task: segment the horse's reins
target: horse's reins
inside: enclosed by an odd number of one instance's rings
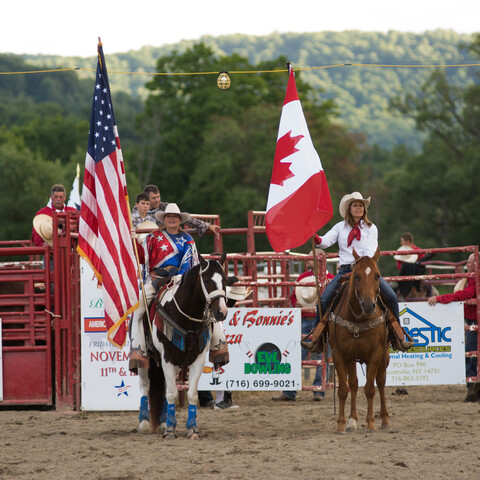
[[[226,300],[226,291],[219,289],[213,290],[212,292],[208,292],[205,286],[203,278],[203,273],[205,273],[209,266],[209,262],[208,261],[205,268],[200,270],[200,281],[203,293],[205,298],[206,304],[204,316],[200,319],[195,318],[185,313],[180,307],[176,299],[175,294],[173,295],[173,299],[176,307],[179,312],[180,313],[187,318],[192,321],[200,323],[209,319],[212,315],[211,305],[213,301],[217,299],[222,297]],[[205,313],[208,315],[205,318]]]

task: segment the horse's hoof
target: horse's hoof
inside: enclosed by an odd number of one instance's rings
[[[159,431],[161,435],[164,435],[166,433],[167,429],[166,423],[164,422],[160,424],[160,426]]]
[[[337,434],[344,435],[347,433],[343,430],[336,430],[334,433]]]
[[[164,434],[163,432],[163,438],[167,440],[172,440],[176,438],[175,430],[171,428],[167,428],[165,432]]]
[[[200,439],[200,437],[198,429],[195,427],[190,429],[187,432],[187,439],[198,440]]]
[[[350,418],[346,427],[346,432],[353,432],[357,430],[357,423],[355,420],[351,419]]]
[[[143,421],[139,424],[139,428],[138,428],[140,432],[145,433],[149,431],[150,429],[150,425],[148,421],[149,420],[141,420]]]
[[[379,428],[380,430],[387,431],[391,430],[391,425],[381,425]]]

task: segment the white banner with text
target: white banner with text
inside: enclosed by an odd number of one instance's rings
[[[138,410],[140,403],[140,394],[138,377],[130,373],[128,369],[128,362],[130,350],[129,338],[122,350],[110,344],[107,339],[107,330],[104,318],[103,295],[102,289],[97,287],[97,282],[92,269],[86,261],[81,259],[81,320],[82,324],[81,337],[81,376],[82,380],[81,399],[81,409],[86,410],[110,411],[129,410]]]
[[[414,340],[416,344],[407,352],[391,352],[386,382],[386,386],[432,385],[465,384],[465,351],[463,302],[453,302],[449,304],[437,304],[433,307],[426,302],[399,303],[401,324]],[[358,363],[357,368],[359,379],[359,385],[365,385],[365,367]]]
[[[275,308],[230,308],[226,319],[223,323],[230,356],[230,362],[217,370],[213,370],[213,365],[207,362],[199,384],[199,390],[301,390],[302,369],[301,364],[301,310],[294,308],[279,309]]]

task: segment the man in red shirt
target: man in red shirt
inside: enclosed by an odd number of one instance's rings
[[[66,198],[66,191],[64,186],[60,184],[54,184],[51,189],[51,194],[50,198],[51,202],[45,207],[41,209],[37,212],[35,216],[42,215],[47,215],[53,217],[54,211],[61,212],[74,212],[78,211],[75,208],[66,206],[65,204]],[[31,239],[35,246],[42,246],[46,243],[44,239],[38,234],[33,226],[32,231]]]
[[[460,290],[451,294],[446,294],[438,296],[433,296],[428,298],[429,305],[433,306],[437,303],[441,303],[446,304],[455,301],[465,301],[476,297],[476,288],[475,277],[470,277],[464,289]],[[477,305],[472,305],[464,304],[464,314],[466,325],[477,325]],[[477,341],[478,331],[467,331],[465,337],[465,352],[477,351],[478,345]],[[480,399],[480,383],[467,383],[468,391],[464,402],[474,402]],[[466,377],[472,377],[477,376],[477,358],[473,357],[466,357]],[[467,268],[468,272],[475,272],[474,254],[471,254],[467,261]]]

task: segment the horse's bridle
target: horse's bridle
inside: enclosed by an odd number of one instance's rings
[[[179,312],[180,313],[187,318],[192,321],[202,323],[200,322],[206,321],[211,318],[212,314],[212,310],[211,305],[213,301],[219,298],[224,298],[226,303],[226,294],[225,290],[217,289],[210,292],[207,291],[203,278],[203,274],[206,272],[210,265],[209,261],[207,261],[207,264],[204,269],[200,268],[200,281],[203,293],[205,298],[206,304],[205,311],[203,317],[199,319],[192,317],[184,312],[179,306],[174,293],[173,295],[173,299],[176,307]]]
[[[357,259],[353,264],[352,272],[351,273],[352,277],[352,281],[351,279],[353,289],[355,296],[357,299],[359,304],[361,305],[361,304],[357,288],[356,287],[354,274],[356,266],[357,266]],[[358,315],[354,312],[349,299],[348,304],[351,312],[357,320],[363,316],[372,316],[375,314],[373,313],[368,315],[363,313],[363,308],[361,313],[362,314]],[[375,305],[377,305],[379,294],[380,296],[380,289],[379,289],[376,295],[374,302]]]

